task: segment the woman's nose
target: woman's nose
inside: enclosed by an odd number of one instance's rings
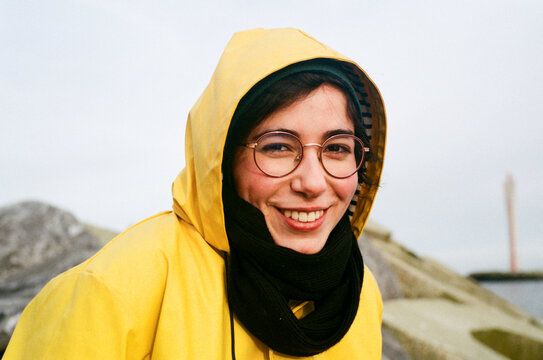
[[[312,149],[308,148],[304,152],[302,160],[298,167],[293,174],[294,176],[291,183],[291,187],[293,191],[303,194],[306,198],[313,198],[318,196],[326,190],[327,183],[326,178],[327,175],[319,159],[319,155],[318,149]]]

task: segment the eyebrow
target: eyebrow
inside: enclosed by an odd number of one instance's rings
[[[336,135],[345,134],[350,135],[354,135],[354,131],[347,129],[336,129],[332,130],[325,132],[324,137],[326,139],[332,136]]]
[[[279,129],[265,130],[253,136],[251,140],[254,141],[264,134],[276,131],[279,131],[289,133],[299,138],[300,138],[300,136],[298,132],[290,129],[282,128],[277,128]],[[349,129],[333,129],[335,130],[330,130],[325,132],[321,138],[323,140],[327,139],[332,136],[341,134],[354,135],[353,131]]]

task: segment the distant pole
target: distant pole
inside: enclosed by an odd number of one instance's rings
[[[507,173],[505,185],[505,190],[507,209],[509,232],[510,259],[510,273],[517,273],[517,263],[516,240],[515,211],[514,210],[514,182],[511,173]]]

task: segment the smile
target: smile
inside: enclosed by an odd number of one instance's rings
[[[294,220],[301,222],[311,222],[315,221],[320,218],[324,214],[324,210],[319,210],[307,212],[303,211],[291,210],[281,210],[281,213],[285,216]]]

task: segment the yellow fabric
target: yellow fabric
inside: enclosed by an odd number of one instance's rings
[[[350,63],[351,61],[298,30],[292,29],[266,30],[258,29],[235,34],[229,43],[208,86],[189,114],[185,140],[186,166],[173,184],[174,211],[159,214],[132,227],[114,239],[89,260],[52,280],[26,308],[17,326],[3,359],[55,359],[231,359],[231,341],[230,316],[226,297],[224,255],[229,249],[225,230],[221,196],[221,171],[222,153],[230,120],[239,100],[257,82],[269,74],[293,63],[319,57],[332,58]],[[380,331],[382,304],[377,284],[366,267],[358,313],[349,331],[339,343],[312,359],[381,359],[381,336]],[[369,166],[367,174],[374,185],[363,187],[352,221],[353,230],[359,235],[369,214],[381,172],[385,138],[385,113],[378,90],[364,73],[354,64],[369,93],[373,121],[371,147],[377,158]],[[235,350],[237,359],[293,359],[270,349],[251,335],[234,318]],[[306,310],[298,306],[295,311],[304,317]]]

